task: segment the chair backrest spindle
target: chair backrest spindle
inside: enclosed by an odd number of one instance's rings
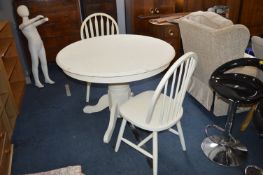
[[[90,15],[82,22],[82,23],[80,31],[81,35],[81,39],[85,39],[93,37],[102,36],[106,35],[119,34],[119,31],[117,23],[112,17],[104,13],[95,13]]]
[[[99,36],[100,34],[99,33],[98,20],[96,15],[94,21],[96,34],[94,35]]]
[[[110,33],[110,29],[109,31],[110,27],[109,20],[108,18],[106,24],[107,35],[111,34]]]
[[[100,23],[101,21],[100,25],[101,31],[101,36],[104,36],[104,19],[102,15],[101,18]]]
[[[85,38],[89,38],[90,37],[89,34],[88,26],[86,25],[84,26]]]
[[[90,33],[91,37],[94,37],[95,36],[94,33],[92,21],[90,19],[89,24]]]
[[[155,105],[159,103],[163,104],[159,115],[154,115],[159,117],[158,121],[162,124],[169,123],[178,120],[178,114],[182,109],[182,105],[190,79],[197,63],[197,56],[194,52],[189,52],[184,55],[177,60],[170,68],[166,73],[160,82],[155,91],[150,105],[146,119],[146,122],[149,123],[153,120],[152,116],[153,116]]]

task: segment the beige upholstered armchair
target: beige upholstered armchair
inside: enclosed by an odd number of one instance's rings
[[[230,60],[239,58],[244,57],[244,53],[248,43],[250,35],[249,30],[243,25],[235,25],[229,20],[213,12],[205,12],[200,11],[191,13],[183,18],[179,19],[179,25],[183,44],[183,48],[185,53],[191,51],[197,53],[199,60],[195,71],[193,77],[192,81],[189,88],[189,93],[207,109],[210,110],[213,98],[213,93],[210,87],[208,82],[211,74],[215,69],[224,63]],[[214,114],[217,116],[226,115],[227,111],[228,105],[218,97],[216,97],[215,102]],[[254,74],[256,72],[250,72],[251,68],[246,68],[240,71],[249,71],[249,74]]]
[[[252,48],[254,53],[256,57],[262,59],[263,61],[263,38],[257,36],[253,36],[251,39],[252,43]],[[259,71],[258,72],[257,76],[262,82],[263,80],[263,72]]]
[[[263,38],[257,36],[253,36],[251,39],[252,43],[252,48],[254,53],[257,58],[263,59]]]

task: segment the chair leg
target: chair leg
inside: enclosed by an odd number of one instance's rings
[[[153,143],[153,175],[157,175],[158,169],[158,132],[153,132],[153,141],[152,139]]]
[[[186,151],[185,139],[184,138],[183,132],[180,121],[178,121],[176,125],[177,125],[178,134],[181,144],[183,152],[184,151]]]
[[[90,89],[91,83],[87,82],[87,86],[86,95],[86,102],[89,102],[90,94]]]
[[[122,139],[125,128],[127,121],[124,119],[123,118],[122,122],[118,136],[115,148],[115,152],[118,152],[120,146],[121,140]]]

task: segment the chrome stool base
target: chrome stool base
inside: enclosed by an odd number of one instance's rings
[[[260,168],[254,165],[250,165],[246,167],[245,171],[245,175],[263,175],[263,169]]]
[[[246,160],[248,151],[246,147],[241,144],[238,140],[233,140],[232,138],[229,142],[224,136],[217,136],[213,135],[208,137],[204,139],[201,145],[201,147],[205,155],[212,161],[220,165],[233,167],[241,165],[245,160]]]

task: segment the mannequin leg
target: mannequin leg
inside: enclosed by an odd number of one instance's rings
[[[42,47],[39,52],[39,56],[41,64],[42,71],[44,75],[45,81],[45,82],[50,84],[54,84],[55,82],[50,79],[48,72],[47,62],[46,59],[46,55],[44,47],[42,45]]]
[[[40,88],[44,87],[42,83],[41,83],[39,79],[38,68],[39,62],[37,54],[37,52],[33,50],[30,50],[31,56],[32,66],[32,70],[34,81],[36,86]]]

